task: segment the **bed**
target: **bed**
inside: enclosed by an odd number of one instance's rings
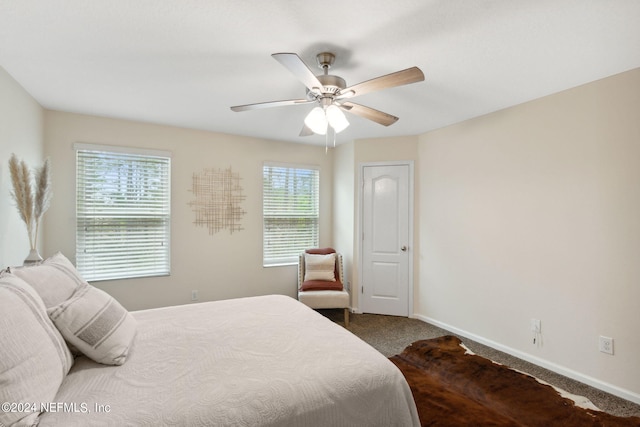
[[[76,357],[46,411],[38,416],[40,426],[217,426],[420,426],[411,390],[399,369],[380,353],[345,329],[290,297],[279,295],[269,295],[130,312],[136,324],[135,337],[123,364],[118,366],[100,364],[84,356]]]

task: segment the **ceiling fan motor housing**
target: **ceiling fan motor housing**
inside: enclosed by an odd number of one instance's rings
[[[324,74],[318,75],[316,76],[318,80],[323,86],[318,93],[313,90],[307,89],[306,93],[309,100],[328,98],[332,99],[335,94],[340,90],[346,88],[346,83],[344,79],[338,76],[328,75],[328,70],[333,64],[335,60],[335,55],[330,52],[322,52],[317,55],[316,59],[319,67],[324,70]]]
[[[308,89],[306,91],[308,100],[311,100],[324,97],[331,97],[336,94],[340,90],[346,88],[346,83],[344,79],[338,76],[330,75],[318,75],[317,78],[323,86],[320,90],[321,93],[317,93]]]

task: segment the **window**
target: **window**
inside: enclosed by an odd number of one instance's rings
[[[319,191],[319,170],[314,168],[305,168],[265,164],[263,168],[263,265],[268,266],[297,263],[299,253],[310,247],[318,247]]]
[[[76,144],[76,222],[76,262],[78,270],[86,280],[101,280],[168,275],[170,270],[170,153],[153,151],[96,146],[85,144]]]

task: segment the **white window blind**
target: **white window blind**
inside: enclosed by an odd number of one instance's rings
[[[87,281],[167,275],[170,271],[170,158],[168,152],[163,155],[118,149],[114,151],[78,144],[76,148],[77,155],[76,210],[77,223],[76,234],[76,263],[79,271]]]
[[[292,167],[264,164],[263,169],[263,266],[297,263],[299,252],[318,246],[319,192],[319,169]]]

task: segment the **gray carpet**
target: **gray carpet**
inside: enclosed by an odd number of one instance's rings
[[[401,353],[408,345],[417,340],[434,338],[444,335],[457,335],[419,320],[400,317],[366,314],[351,314],[348,330],[388,357]],[[469,349],[481,356],[527,373],[571,393],[587,397],[600,409],[616,416],[640,416],[640,405],[633,403],[550,371],[502,352],[478,343],[461,336],[458,336]],[[321,313],[333,321],[344,326],[343,319],[343,310],[320,310]]]

